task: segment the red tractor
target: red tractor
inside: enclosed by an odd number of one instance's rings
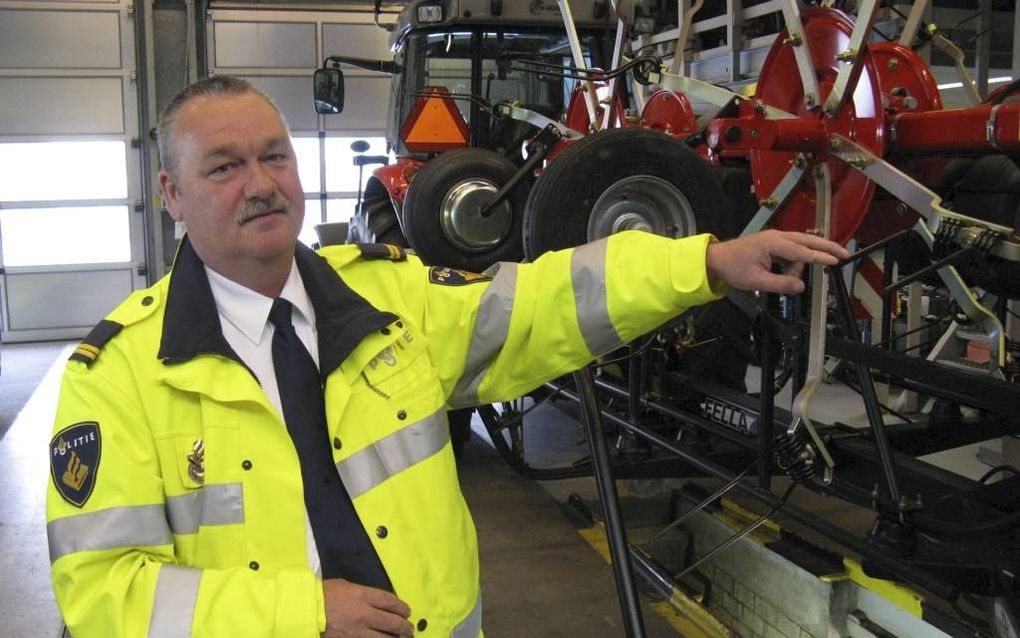
[[[498,2],[463,0],[420,0],[409,4],[399,16],[392,38],[393,61],[382,61],[332,55],[316,75],[316,109],[321,113],[340,113],[343,108],[343,64],[390,73],[393,79],[387,138],[397,162],[374,170],[349,228],[348,241],[389,243],[412,247],[426,262],[480,271],[499,260],[521,260],[524,209],[534,175],[524,168],[527,142],[550,124],[558,132],[542,150],[542,155],[563,137],[581,137],[559,121],[569,109],[579,79],[568,71],[575,57],[556,1]],[[571,2],[579,53],[589,66],[607,66],[612,56],[617,20],[606,1]],[[585,109],[575,96],[573,112]],[[532,154],[531,168],[539,159]]]

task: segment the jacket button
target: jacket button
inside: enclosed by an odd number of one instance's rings
[[[341,440],[337,437],[334,437],[332,443],[334,448],[338,450],[342,448],[342,444]]]
[[[375,531],[377,537],[381,539],[385,539],[388,535],[388,529],[384,526],[378,526]]]
[[[403,328],[403,324],[402,321],[397,321],[395,325],[399,328]]]
[[[392,333],[391,332],[390,328],[386,327],[385,327],[381,329],[381,333],[384,335],[388,335]]]
[[[256,561],[251,561],[249,564],[249,568],[254,571],[257,571],[260,567],[259,563]]]
[[[420,631],[425,631],[427,627],[428,623],[426,619],[422,618],[417,623],[417,630]]]
[[[251,461],[247,459],[243,461],[241,465],[244,470],[249,470],[253,467],[251,466],[253,465]]]
[[[153,297],[151,296],[146,296],[141,300],[141,304],[144,306],[148,306],[152,304],[153,302]]]
[[[401,410],[397,412],[397,417],[399,420],[403,420],[407,418],[407,414],[405,410]]]

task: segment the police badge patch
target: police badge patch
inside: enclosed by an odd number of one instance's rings
[[[57,490],[65,500],[79,508],[89,499],[94,488],[101,455],[101,436],[98,422],[80,422],[62,430],[54,436],[50,443],[51,465],[51,476]]]
[[[434,267],[430,267],[429,274],[430,283],[453,286],[459,286],[473,283],[490,281],[494,278],[488,275],[476,273],[445,267]]]

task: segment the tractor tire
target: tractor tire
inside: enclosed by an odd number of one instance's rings
[[[395,209],[387,193],[382,189],[379,194],[371,195],[367,194],[351,219],[348,230],[347,243],[384,243],[407,247],[408,243],[401,230]]]
[[[528,201],[524,230],[525,253],[531,261],[545,252],[576,246],[632,227],[678,238],[708,232],[723,240],[739,233],[737,203],[745,187],[750,197],[750,176],[727,172],[734,192],[732,202],[718,180],[715,170],[684,143],[662,133],[644,129],[610,129],[577,141],[553,161],[538,180]],[[743,391],[749,351],[750,322],[726,298],[691,310],[689,316],[696,329],[695,340],[709,344],[708,348],[694,350],[680,362],[680,369]],[[737,330],[725,330],[727,321]]]
[[[714,171],[723,189],[730,201],[734,224],[734,235],[739,234],[753,218],[758,211],[759,205],[755,196],[753,180],[749,168],[722,166],[717,166]]]
[[[573,144],[554,160],[537,181],[528,200],[524,220],[525,257],[531,261],[547,251],[576,246],[626,229],[639,229],[675,237],[680,237],[709,232],[722,239],[734,235],[736,221],[731,212],[731,204],[710,166],[685,144],[665,134],[645,129],[610,129],[587,137]]]
[[[512,162],[495,152],[477,148],[466,148],[446,152],[425,165],[415,176],[408,189],[403,208],[404,231],[411,246],[425,263],[479,272],[500,261],[520,261],[523,256],[521,227],[531,180],[521,181],[487,217],[481,214],[481,208],[492,201],[494,195],[519,170]]]

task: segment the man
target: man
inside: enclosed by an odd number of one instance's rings
[[[303,196],[287,127],[271,102],[239,79],[213,78],[189,87],[168,106],[159,124],[164,201],[172,216],[188,227],[170,275],[125,300],[75,351],[65,373],[50,453],[52,474],[46,510],[54,586],[63,617],[74,636],[281,636],[480,635],[481,608],[475,531],[459,489],[445,421],[446,408],[509,399],[576,368],[659,325],[692,305],[716,299],[726,285],[799,293],[804,263],[835,263],[846,251],[815,236],[770,232],[720,244],[705,236],[674,241],[644,233],[626,233],[570,251],[551,253],[528,265],[502,264],[493,278],[423,265],[395,248],[342,246],[315,253],[295,242],[303,217]],[[313,365],[311,378],[294,384],[291,374]],[[771,273],[773,259],[790,263],[785,275]],[[294,400],[308,389],[315,398]]]

